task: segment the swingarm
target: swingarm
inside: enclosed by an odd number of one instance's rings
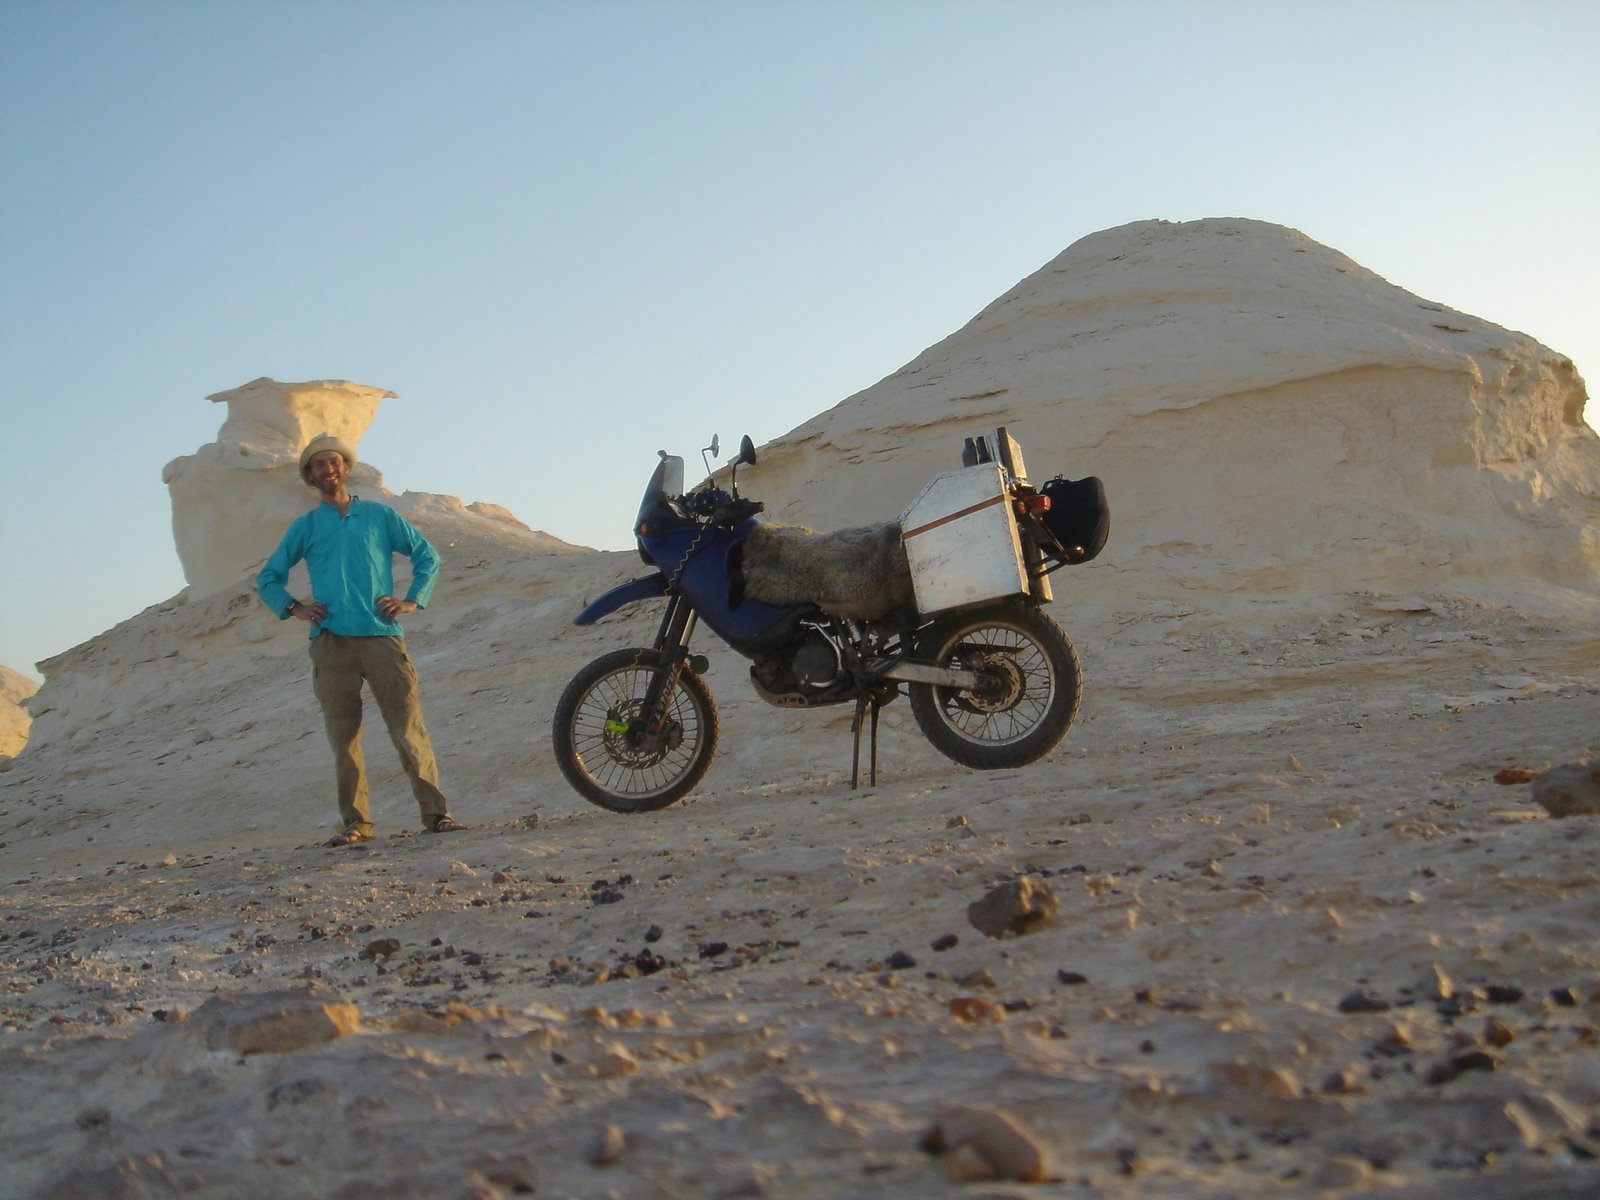
[[[980,691],[994,681],[980,672],[936,666],[929,664],[902,660],[877,673],[875,677],[913,683],[920,683],[966,691]]]

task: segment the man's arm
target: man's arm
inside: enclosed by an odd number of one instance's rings
[[[419,608],[425,608],[432,595],[440,567],[440,557],[434,548],[421,533],[401,516],[389,509],[392,525],[391,536],[398,551],[407,555],[410,561],[412,577],[405,601]]]
[[[286,588],[289,572],[304,556],[302,520],[296,520],[289,528],[275,551],[258,573],[256,583],[258,595],[266,606],[283,620],[294,614],[290,611],[296,602]]]

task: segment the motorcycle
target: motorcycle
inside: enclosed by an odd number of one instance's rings
[[[718,710],[704,679],[710,661],[688,649],[700,621],[750,662],[751,683],[762,700],[785,709],[855,703],[852,787],[859,782],[863,720],[871,715],[871,782],[876,783],[878,713],[906,687],[918,729],[941,754],[973,769],[1013,768],[1036,762],[1059,744],[1077,716],[1083,689],[1074,644],[1042,607],[1051,600],[1050,573],[1095,558],[1107,538],[1109,513],[1101,480],[1056,478],[1036,489],[1027,480],[1020,447],[1002,426],[992,435],[964,439],[961,468],[937,476],[894,524],[830,535],[766,522],[764,503],[738,495],[737,469],[757,462],[749,436],[728,464],[726,491],[716,480],[717,437],[701,452],[708,478],[685,493],[683,458],[660,452],[633,525],[640,557],[651,572],[609,590],[582,609],[574,623],[585,627],[631,604],[667,599],[653,643],[606,653],[577,672],[559,699],[553,719],[552,746],[562,774],[581,796],[600,807],[622,813],[660,810],[691,793],[711,765],[719,735]]]

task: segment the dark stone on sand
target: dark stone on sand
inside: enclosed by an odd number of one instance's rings
[[[1368,992],[1356,991],[1348,994],[1339,1001],[1338,1008],[1340,1012],[1353,1014],[1366,1013],[1377,1013],[1389,1011],[1392,1005],[1387,1001]]]
[[[366,960],[390,957],[401,950],[401,943],[399,939],[391,937],[373,940],[359,954],[359,958]]]

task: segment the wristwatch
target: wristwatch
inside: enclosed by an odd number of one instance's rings
[[[293,615],[299,607],[300,603],[297,599],[292,599],[286,611],[288,615]]]

